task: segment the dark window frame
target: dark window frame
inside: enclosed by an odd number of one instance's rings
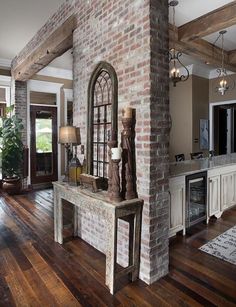
[[[108,73],[111,81],[111,129],[116,132],[118,128],[118,82],[117,75],[114,68],[110,64],[106,62],[100,62],[96,67],[92,74],[89,82],[88,91],[88,106],[87,129],[87,173],[93,175],[93,163],[94,165],[93,150],[94,138],[93,134],[94,130],[94,100],[95,86],[100,75],[105,71]],[[107,182],[104,182],[103,188],[106,189],[107,187]],[[102,163],[105,163],[104,159]]]

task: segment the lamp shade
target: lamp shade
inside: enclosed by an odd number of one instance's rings
[[[80,145],[81,144],[81,140],[80,129],[79,127],[76,127],[76,134],[77,140],[76,145]]]
[[[76,128],[77,127],[71,126],[63,126],[59,128],[59,143],[64,144],[69,144],[73,143],[75,144],[77,143]]]

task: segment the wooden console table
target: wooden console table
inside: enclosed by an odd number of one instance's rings
[[[105,220],[107,232],[106,245],[106,276],[105,280],[111,294],[114,294],[116,282],[120,277],[130,274],[132,282],[137,279],[139,274],[140,254],[141,215],[143,203],[142,199],[136,199],[125,201],[118,203],[111,203],[108,199],[107,192],[103,192],[93,193],[80,187],[73,187],[63,182],[53,182],[54,190],[54,240],[63,245],[63,205],[62,201],[65,200],[74,205],[74,235],[78,237],[78,210],[81,209],[100,216]],[[118,219],[123,219],[129,223],[129,263],[128,267],[118,270],[117,265],[117,257],[116,253],[117,249],[117,229]]]

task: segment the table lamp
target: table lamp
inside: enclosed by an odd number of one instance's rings
[[[80,178],[80,174],[82,173],[82,166],[77,156],[77,145],[80,145],[81,143],[80,132],[80,128],[78,127],[76,127],[76,143],[72,143],[75,147],[75,152],[74,157],[70,160],[69,167],[69,184],[75,186],[77,186],[79,182]]]
[[[67,162],[65,174],[65,181],[67,181],[68,183],[69,161],[69,157],[70,147],[72,144],[76,144],[77,142],[76,127],[72,126],[63,126],[59,128],[59,143],[64,145],[66,150],[67,158]]]

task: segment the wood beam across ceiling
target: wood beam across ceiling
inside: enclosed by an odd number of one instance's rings
[[[231,50],[233,51],[229,51],[228,54],[229,58],[229,62],[234,65],[236,65],[236,50]]]
[[[28,80],[39,71],[48,65],[51,61],[60,56],[69,49],[73,47],[73,32],[76,27],[76,19],[74,15],[70,17],[58,28],[48,37],[30,54],[26,57],[18,64],[14,67],[12,67],[12,75],[15,80],[24,81]]]
[[[176,27],[175,32],[172,25],[169,25],[169,44],[171,49],[175,45],[176,50],[177,50],[202,61],[205,63],[207,62],[212,65],[217,65],[215,66],[221,67],[222,56],[221,53],[221,49],[216,46],[213,45],[202,39],[194,40],[196,41],[186,42],[181,41],[177,38],[179,37],[178,33],[178,29]],[[231,71],[236,72],[236,60],[235,58],[235,62],[230,62],[229,58],[230,58],[229,52],[225,52],[225,68]]]
[[[226,5],[208,13],[179,27],[179,40],[187,42],[198,39],[221,30],[229,27],[236,24],[236,0]]]

